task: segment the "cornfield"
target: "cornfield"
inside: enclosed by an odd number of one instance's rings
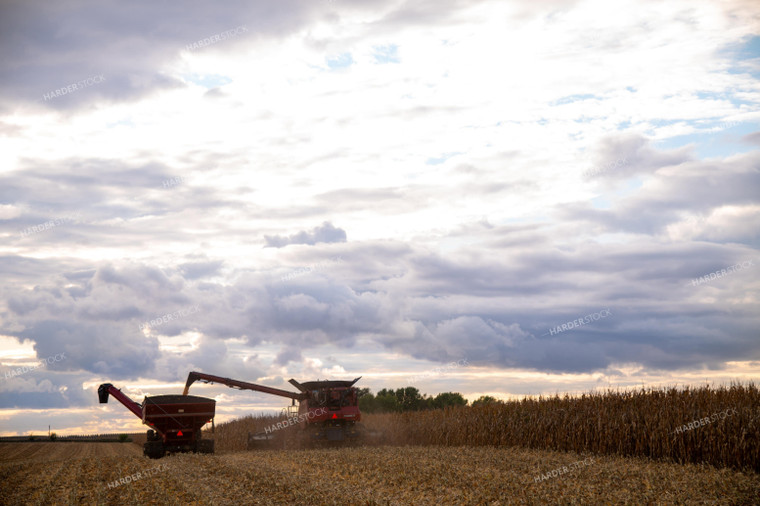
[[[204,430],[203,438],[215,439],[215,452],[218,453],[246,450],[248,442],[248,434],[265,431],[265,427],[270,427],[274,424],[285,419],[285,416],[264,415],[254,416],[249,415],[245,417],[217,425],[213,434],[209,430]]]
[[[482,406],[454,408],[398,414],[363,415],[363,426],[383,435],[377,443],[392,445],[487,446],[522,446],[528,448],[626,456],[638,456],[681,463],[708,463],[715,466],[760,471],[760,393],[755,384],[715,388],[706,387],[677,389],[642,389],[637,391],[592,393],[576,397],[565,396],[543,397]],[[248,432],[257,432],[278,421],[280,417],[248,417],[217,426],[215,436],[217,453],[246,449]],[[677,431],[679,427],[730,409],[731,415],[689,430]]]
[[[663,459],[681,463],[708,463],[715,466],[760,471],[760,393],[755,384],[735,384],[729,387],[712,388],[708,386],[697,388],[642,389],[638,391],[591,393],[578,397],[558,396],[478,406],[398,414],[367,415],[363,419],[368,428],[383,431],[387,443],[401,445],[488,446],[521,446],[530,448]],[[692,429],[677,431],[679,427],[727,410],[732,414]]]

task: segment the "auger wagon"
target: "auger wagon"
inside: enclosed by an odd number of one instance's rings
[[[146,396],[142,404],[138,404],[108,382],[98,388],[99,403],[107,403],[109,394],[120,402],[150,428],[147,432],[147,440],[144,446],[144,455],[153,458],[162,458],[166,453],[187,452],[214,453],[214,440],[202,439],[201,429],[207,422],[213,424],[216,400],[197,396],[171,394],[167,395]]]

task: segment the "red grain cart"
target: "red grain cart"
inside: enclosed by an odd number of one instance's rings
[[[214,453],[214,441],[202,439],[201,429],[207,422],[212,424],[215,413],[215,400],[198,396],[170,394],[145,397],[143,404],[137,404],[110,383],[100,385],[98,392],[100,403],[107,403],[109,394],[120,402],[152,429],[147,431],[147,441],[144,445],[144,455],[153,458],[161,458],[168,452],[191,452]]]

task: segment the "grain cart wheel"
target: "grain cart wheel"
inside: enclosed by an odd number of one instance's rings
[[[158,459],[164,457],[165,453],[165,449],[162,441],[153,441],[144,443],[144,455],[152,459]]]
[[[156,434],[154,430],[151,429],[147,431],[147,440],[148,442],[152,441],[156,441],[160,439],[159,438]]]
[[[214,454],[214,440],[205,439],[198,442],[197,448],[197,452],[207,454]]]

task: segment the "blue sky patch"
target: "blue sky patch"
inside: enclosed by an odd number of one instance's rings
[[[233,81],[228,77],[216,74],[200,75],[202,74],[189,74],[182,77],[188,81],[206,88],[209,89],[225,85],[230,83]]]
[[[327,66],[332,70],[342,69],[350,67],[354,62],[352,57],[350,53],[343,53],[341,54],[327,59]]]
[[[426,165],[438,165],[443,163],[453,156],[461,153],[457,152],[452,152],[450,153],[445,153],[438,157],[431,157],[426,160]]]
[[[698,125],[705,130],[700,132],[687,135],[678,136],[658,141],[656,147],[661,150],[676,149],[691,144],[695,146],[695,155],[701,159],[727,156],[757,150],[756,146],[742,142],[741,138],[746,135],[760,130],[760,123],[754,122],[717,121],[712,123]]]
[[[563,97],[555,101],[550,103],[550,105],[562,105],[571,103],[581,101],[592,99],[597,99],[601,98],[591,94],[576,94]]]
[[[384,64],[387,63],[399,63],[400,61],[398,54],[398,46],[394,44],[389,45],[381,46],[375,46],[373,55],[376,63]]]

